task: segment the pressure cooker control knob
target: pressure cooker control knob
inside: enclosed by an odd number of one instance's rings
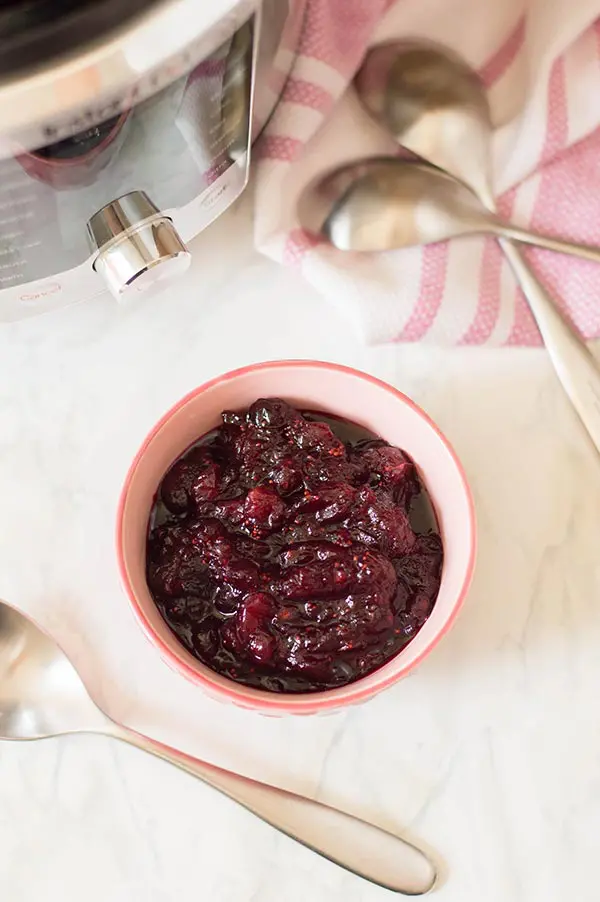
[[[118,299],[161,285],[187,269],[191,261],[190,253],[174,227],[172,220],[159,210],[143,191],[134,191],[112,201],[93,215],[87,224],[88,233],[93,249],[99,251],[92,265],[96,272],[103,277],[112,294]]]

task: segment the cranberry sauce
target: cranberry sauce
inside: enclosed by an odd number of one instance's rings
[[[443,551],[433,510],[412,461],[405,453],[351,424],[322,415],[299,412],[280,399],[260,400],[243,413],[223,413],[223,425],[203,438],[174,463],[161,482],[150,520],[147,553],[147,584],[164,619],[183,645],[204,664],[234,681],[276,692],[311,692],[342,686],[374,671],[393,657],[415,636],[431,612],[439,590]]]

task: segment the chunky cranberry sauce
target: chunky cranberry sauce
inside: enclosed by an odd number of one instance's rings
[[[412,461],[404,452],[352,425],[325,415],[302,413],[278,399],[260,399],[244,413],[224,412],[223,425],[203,438],[174,463],[161,482],[151,517],[147,553],[147,577],[150,590],[165,621],[184,646],[204,664],[234,681],[276,692],[310,692],[342,686],[370,673],[393,657],[415,636],[432,610],[440,585],[442,546],[433,511]]]

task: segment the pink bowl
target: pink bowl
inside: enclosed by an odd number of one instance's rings
[[[415,667],[433,648],[453,622],[465,598],[474,570],[476,531],[473,501],[464,473],[454,451],[434,424],[411,400],[387,384],[361,372],[332,364],[308,361],[284,361],[256,365],[228,373],[196,389],[179,402],[159,421],[143,444],[128,473],[119,504],[117,528],[117,552],[122,581],[137,618],[150,641],[171,666],[215,698],[266,714],[309,714],[321,712],[364,701],[399,680]],[[277,694],[246,687],[219,675],[200,663],[181,645],[163,621],[149,593],[145,576],[145,547],[149,515],[160,480],[173,461],[198,438],[218,425],[223,409],[242,409],[261,397],[278,396],[306,409],[326,411],[358,423],[408,452],[417,465],[434,503],[444,544],[445,555],[439,595],[431,615],[417,636],[392,660],[372,674],[342,688],[317,693]]]

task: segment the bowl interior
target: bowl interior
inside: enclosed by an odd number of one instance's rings
[[[215,694],[254,708],[304,711],[328,708],[359,700],[388,685],[416,664],[449,626],[463,598],[472,574],[474,550],[474,521],[471,497],[461,469],[450,447],[431,422],[411,401],[387,385],[354,371],[328,365],[292,362],[250,368],[218,379],[188,396],[164,417],[145,442],[131,468],[122,496],[118,535],[118,550],[124,583],[145,630],[167,659],[193,681],[201,680]],[[222,410],[246,408],[259,397],[279,396],[301,408],[326,411],[356,422],[406,451],[415,461],[435,507],[444,546],[444,564],[439,595],[430,618],[409,645],[378,671],[348,686],[326,692],[295,695],[279,695],[239,685],[213,672],[188,653],[167,627],[153,601],[145,577],[147,523],[158,484],[173,461],[196,440],[219,424]]]

